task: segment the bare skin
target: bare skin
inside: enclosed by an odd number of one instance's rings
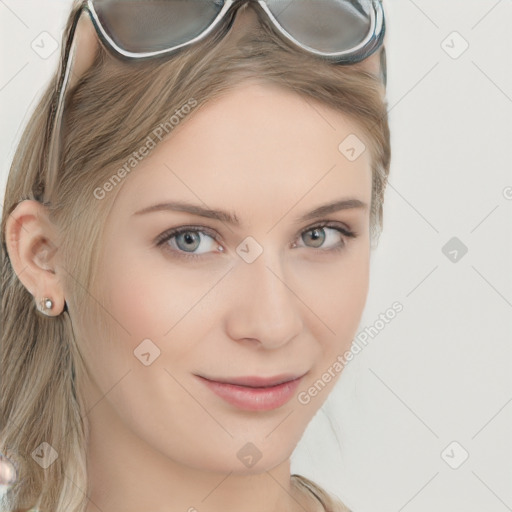
[[[87,512],[184,512],[300,512],[322,510],[312,496],[300,493],[290,482],[290,457],[305,429],[339,378],[339,373],[306,405],[294,397],[281,407],[265,412],[241,410],[213,394],[196,375],[224,378],[253,375],[305,374],[296,395],[314,385],[352,343],[365,305],[369,279],[369,208],[371,197],[371,164],[368,150],[351,162],[337,148],[350,133],[364,140],[364,135],[355,123],[339,113],[274,86],[252,81],[241,85],[191,115],[124,179],[105,225],[100,264],[108,333],[98,332],[96,319],[83,319],[70,301],[68,307],[90,376],[80,376],[80,385],[86,398],[90,436],[87,449],[90,484]],[[48,252],[45,240],[59,246],[60,233],[41,204],[27,200],[19,204],[7,221],[7,242],[10,259],[20,280],[35,298],[51,297],[55,304],[51,314],[59,314],[69,293],[59,252]],[[240,226],[186,212],[170,211],[135,214],[146,207],[169,201],[180,201],[236,213]],[[347,208],[298,223],[294,218],[340,199],[356,199],[367,207]],[[198,245],[186,251],[188,241],[176,236],[158,246],[155,240],[171,228],[186,226]],[[133,353],[145,338],[159,348],[161,354],[147,367]],[[250,235],[264,251],[251,264],[242,259],[236,249]],[[237,454],[249,442],[262,456],[256,464],[248,468]],[[319,249],[311,235],[322,220],[333,224],[315,231],[324,240]],[[353,238],[337,231],[336,227],[357,233]],[[184,254],[197,254],[197,259],[185,259]]]

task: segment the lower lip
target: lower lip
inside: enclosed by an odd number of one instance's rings
[[[293,396],[299,385],[302,377],[276,386],[261,388],[253,388],[231,384],[221,383],[205,379],[200,377],[200,380],[216,394],[230,404],[240,409],[254,411],[263,411],[272,410],[280,407],[287,403]]]

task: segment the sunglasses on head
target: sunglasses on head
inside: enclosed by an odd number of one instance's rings
[[[118,58],[128,60],[138,60],[170,56],[212,35],[225,35],[229,30],[239,7],[250,1],[267,18],[284,38],[303,51],[336,64],[352,64],[362,61],[376,52],[383,43],[385,32],[385,20],[382,0],[84,0],[72,21],[64,57],[64,64],[58,85],[58,102],[54,117],[48,167],[49,177],[47,191],[52,188],[61,135],[62,114],[65,93],[72,71],[71,47],[78,22],[84,10],[88,13],[100,40],[106,48]],[[385,87],[386,81],[385,56],[383,51],[381,61],[381,74]]]
[[[106,45],[123,57],[138,59],[173,53],[206,37],[220,25],[228,29],[238,8],[249,0],[88,0],[84,6],[88,10],[99,36]],[[252,0],[283,36],[303,50],[339,63],[355,63],[371,55],[380,45],[384,36],[384,15],[381,0]]]

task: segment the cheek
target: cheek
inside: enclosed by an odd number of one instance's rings
[[[207,317],[204,310],[208,302],[208,292],[219,278],[219,274],[200,269],[190,270],[168,259],[156,247],[151,249],[126,251],[122,259],[117,259],[115,265],[106,265],[104,292],[111,323],[115,329],[115,338],[125,346],[133,356],[133,351],[144,339],[150,339],[162,350],[172,348],[175,357],[184,349],[183,345],[189,346],[188,340],[194,339],[199,332],[202,324],[196,321],[199,314],[203,320]]]
[[[331,357],[349,348],[360,322],[366,301],[369,287],[369,251],[363,243],[357,250],[352,251],[348,257],[340,259],[339,263],[318,270],[314,276],[316,285],[311,278],[307,280],[307,287],[304,291],[304,295],[308,297],[308,303],[316,316],[313,322],[316,327],[311,327],[315,337],[323,346],[324,353]]]
[[[125,252],[122,259],[113,256],[109,261],[117,263],[104,265],[105,273],[104,286],[105,306],[109,314],[119,326],[118,331],[130,339],[134,348],[143,338],[172,339],[185,325],[187,334],[198,329],[198,325],[194,320],[200,314],[203,321],[209,318],[208,295],[226,269],[194,268],[167,260],[165,256],[148,252],[157,248],[144,251]],[[321,338],[331,330],[340,335],[356,329],[366,301],[369,281],[369,245],[360,241],[338,260],[330,259],[310,261],[302,260],[290,271],[298,295],[317,316],[317,321],[323,328]]]
[[[105,298],[103,315],[113,330],[109,338],[109,344],[116,353],[111,355],[134,365],[134,351],[144,340],[149,339],[162,351],[172,349],[173,358],[178,358],[182,352],[189,351],[195,340],[200,339],[216,319],[212,312],[215,308],[210,302],[216,293],[210,293],[226,269],[213,270],[207,266],[194,268],[173,262],[155,248],[135,249],[118,245],[106,248],[103,269],[102,293]],[[304,319],[304,327],[322,344],[325,352],[331,353],[349,346],[360,321],[368,290],[369,272],[369,246],[360,238],[348,251],[338,258],[309,261],[302,259],[290,264],[291,285],[299,298],[306,306],[302,314],[307,315],[309,320]]]
[[[366,302],[369,285],[369,258],[366,254],[361,254],[357,263],[352,266],[348,272],[344,273],[337,288],[339,302],[333,301],[331,308],[335,316],[338,328],[348,329],[349,332],[353,332],[358,326]]]

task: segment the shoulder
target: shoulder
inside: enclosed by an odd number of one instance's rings
[[[304,492],[306,492],[312,499],[311,512],[353,512],[337,498],[333,496],[313,481],[301,475],[293,474],[292,477],[292,482]]]

